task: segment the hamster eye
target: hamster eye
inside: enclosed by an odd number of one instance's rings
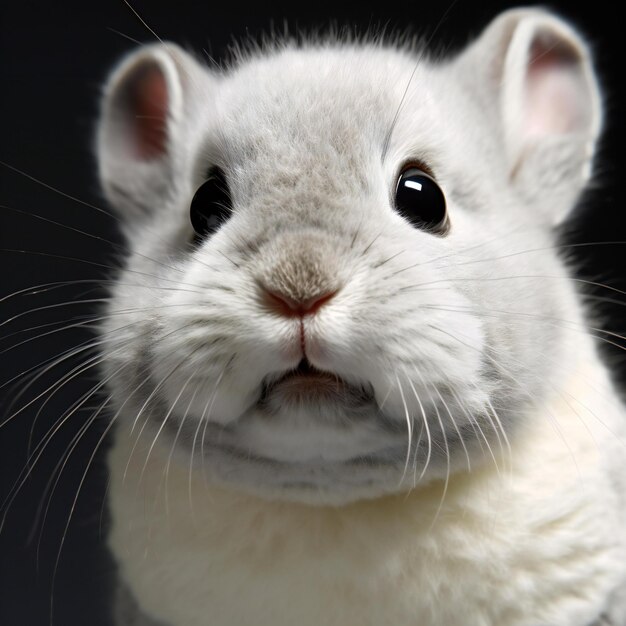
[[[228,218],[232,212],[230,195],[224,172],[219,168],[215,167],[209,172],[209,177],[196,191],[190,206],[190,220],[195,233],[194,239],[197,244],[203,239],[215,232]]]
[[[395,207],[398,212],[418,228],[429,230],[435,234],[442,235],[447,233],[449,226],[447,214],[445,197],[440,187],[431,176],[414,165],[409,165],[402,170],[397,183],[395,195]]]

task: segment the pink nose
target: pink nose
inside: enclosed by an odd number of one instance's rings
[[[334,297],[337,291],[317,294],[307,298],[297,299],[274,290],[265,289],[266,299],[266,303],[271,309],[280,314],[287,317],[302,316],[316,313],[318,309]]]

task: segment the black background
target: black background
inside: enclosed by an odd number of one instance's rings
[[[76,328],[35,338],[57,326],[26,329],[93,313],[95,304],[80,301],[102,298],[105,292],[97,284],[115,264],[121,242],[114,220],[85,203],[105,208],[97,186],[92,148],[100,86],[112,65],[137,42],[151,42],[156,39],[122,0],[55,2],[3,2],[0,11],[0,135],[0,175],[0,297],[27,287],[57,281],[88,281],[0,300],[0,422],[22,408],[0,431],[0,503],[9,493],[25,467],[31,430],[34,447],[72,404],[98,380],[93,370],[80,374],[53,394],[45,393],[39,401],[27,404],[80,362],[75,358],[40,377],[20,398],[15,397],[25,383],[24,371],[92,337],[87,329]],[[35,465],[30,476],[9,507],[0,537],[0,625],[5,626],[38,626],[53,623],[60,626],[108,625],[109,577],[112,567],[104,550],[106,477],[101,446],[82,486],[64,541],[64,531],[81,478],[107,422],[103,419],[87,431],[70,456],[53,495],[45,523],[35,523],[37,508],[48,503],[43,493],[55,467],[101,397],[94,397],[61,426]],[[430,35],[441,21],[433,43],[437,49],[458,49],[500,11],[515,3],[459,0],[455,3],[379,2],[287,3],[248,7],[235,1],[219,7],[207,2],[154,2],[135,0],[133,6],[159,38],[174,40],[196,51],[223,59],[231,42],[283,27],[285,19],[291,30],[328,26],[332,21],[360,33],[383,26]],[[572,20],[590,39],[606,95],[607,123],[593,186],[569,226],[568,243],[626,241],[621,187],[624,159],[623,25],[609,2],[555,3],[550,7]],[[576,275],[626,290],[625,247],[616,243],[577,247]],[[607,330],[624,332],[624,307],[607,301],[596,306],[595,312]],[[607,344],[602,348],[623,383],[626,369],[619,349]],[[624,300],[618,292],[599,288],[595,294],[613,300]],[[43,221],[34,215],[57,221],[76,230]],[[37,411],[45,398],[49,399],[36,420]],[[61,558],[54,568],[62,542]]]

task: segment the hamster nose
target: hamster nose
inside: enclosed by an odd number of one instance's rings
[[[320,307],[321,307],[334,297],[336,291],[321,292],[304,298],[295,298],[274,289],[264,288],[266,304],[273,310],[281,315],[289,317],[296,316],[302,316],[316,313]]]
[[[282,316],[292,317],[310,315],[315,313],[339,292],[343,284],[341,267],[337,251],[340,245],[328,234],[304,230],[296,233],[286,232],[275,238],[260,250],[258,264],[255,276],[262,302],[267,309]]]

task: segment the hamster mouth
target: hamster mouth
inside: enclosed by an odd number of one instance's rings
[[[262,384],[260,399],[235,420],[227,424],[207,419],[192,420],[170,409],[171,403],[155,395],[155,411],[160,418],[154,425],[158,432],[162,427],[180,448],[186,450],[193,464],[195,456],[202,459],[199,466],[214,483],[272,499],[318,504],[338,504],[397,491],[407,459],[407,437],[404,423],[387,417],[377,404],[372,384],[348,381],[335,373],[319,369],[303,358],[297,367],[266,379]],[[408,453],[413,459],[426,458],[426,443],[415,438]]]
[[[295,369],[288,371],[278,378],[263,384],[261,396],[258,403],[261,407],[270,408],[271,400],[279,400],[282,404],[337,403],[355,406],[372,403],[374,399],[373,389],[369,386],[358,386],[349,383],[335,373],[320,370],[315,367],[304,357]]]

